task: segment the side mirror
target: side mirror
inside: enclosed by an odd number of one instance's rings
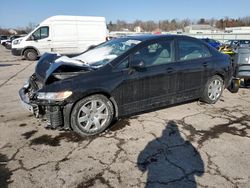
[[[135,69],[138,70],[136,69],[141,69],[145,68],[145,64],[143,60],[135,60],[130,63],[130,67]]]
[[[32,34],[29,38],[29,40],[36,41],[37,40],[35,36],[33,35]]]

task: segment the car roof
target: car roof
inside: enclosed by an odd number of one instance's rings
[[[175,37],[182,38],[189,38],[196,39],[196,38],[183,35],[173,35],[167,34],[155,35],[153,34],[149,35],[151,34],[148,34],[144,35],[135,35],[122,37],[122,38],[129,39],[138,40],[143,41],[156,39],[167,38],[173,38],[171,37],[177,38]]]

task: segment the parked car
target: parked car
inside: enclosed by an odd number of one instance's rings
[[[222,45],[221,47],[220,45],[219,51],[222,53],[227,54],[233,58],[236,53],[236,51],[234,49],[227,45]]]
[[[106,41],[107,33],[106,21],[104,17],[95,17],[73,16],[54,16],[47,19],[40,23],[38,27],[35,29],[25,37],[17,39],[12,42],[12,54],[18,56],[24,56],[28,60],[35,60],[46,52],[50,52],[64,54],[78,54],[86,50],[93,45],[97,45]]]
[[[1,41],[1,40],[5,40],[9,38],[8,37],[4,35],[0,35],[0,43]]]
[[[12,36],[6,41],[4,46],[5,46],[6,49],[11,49],[11,48],[12,44],[11,46],[13,40],[14,40],[16,39],[24,36],[20,35],[15,35],[13,36]]]
[[[5,35],[0,35],[0,40],[5,39],[9,38]]]
[[[7,36],[1,36],[1,40],[0,41],[1,45],[5,45],[5,42],[10,38]]]
[[[235,77],[239,79],[243,79],[244,80],[244,84],[245,86],[249,86],[250,84],[250,47],[239,47],[238,49],[238,53],[236,54],[235,59],[234,61],[237,67],[235,73]]]
[[[211,46],[217,49],[218,50],[220,48],[221,44],[220,42],[213,39],[207,38],[202,38],[201,40],[207,43]]]
[[[5,45],[4,45],[6,49],[9,49],[10,51],[12,44],[11,46],[12,41],[9,39],[5,42]]]
[[[72,58],[55,54],[44,54],[37,63],[34,74],[29,79],[21,89],[19,93],[24,105],[38,117],[42,116],[46,116],[48,125],[53,128],[72,129],[76,132],[82,135],[94,135],[102,132],[110,125],[113,120],[122,117],[164,107],[175,104],[199,99],[210,104],[215,103],[220,97],[224,89],[228,87],[232,78],[233,71],[231,62],[229,56],[221,53],[200,40],[186,36],[170,35],[147,35],[145,36],[137,36],[123,37],[111,40],[81,54]]]
[[[250,47],[250,40],[229,40],[224,43],[224,44],[234,49],[235,49],[239,47]]]

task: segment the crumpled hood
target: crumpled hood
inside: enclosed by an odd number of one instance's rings
[[[62,56],[58,54],[45,53],[39,60],[37,63],[35,70],[36,77],[37,77],[39,81],[40,81],[44,84],[47,80],[58,68],[62,66],[75,67],[79,68],[79,71],[87,68],[88,66],[81,62],[77,60],[72,59],[66,56]]]
[[[71,65],[78,66],[82,67],[83,66],[83,62],[81,62],[78,60],[76,60],[72,58],[70,58],[66,56],[62,56],[55,60],[55,64],[56,62],[57,64],[63,62],[64,62],[65,65]]]

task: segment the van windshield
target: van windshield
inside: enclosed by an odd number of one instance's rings
[[[94,68],[98,68],[103,66],[110,62],[130,49],[141,42],[140,40],[137,40],[125,38],[122,38],[118,39],[114,39],[110,41],[104,43],[80,55],[73,58],[72,59],[81,61],[89,65]]]

